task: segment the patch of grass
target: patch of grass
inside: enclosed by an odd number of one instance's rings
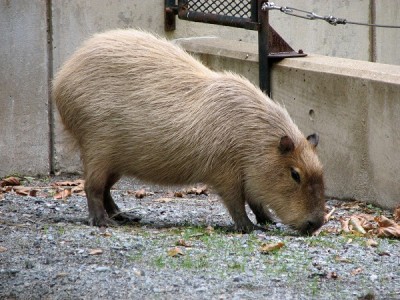
[[[65,234],[66,231],[65,228],[66,227],[60,226],[58,228],[58,233],[60,236]]]
[[[130,253],[126,256],[128,260],[128,261],[133,262],[137,262],[142,260],[143,258],[144,251],[139,251],[135,250],[134,252]]]
[[[44,224],[43,227],[43,233],[47,235],[49,232],[49,225],[48,224]]]
[[[243,263],[235,262],[234,263],[228,264],[228,268],[232,270],[243,272],[245,271],[245,265]]]
[[[305,243],[312,247],[327,247],[332,249],[336,249],[337,248],[337,244],[330,239],[321,237],[319,236],[313,236],[306,239],[305,238]]]
[[[154,266],[158,268],[164,268],[166,265],[166,257],[163,255],[159,255],[159,256],[155,258],[154,262]]]

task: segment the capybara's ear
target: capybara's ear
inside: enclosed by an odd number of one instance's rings
[[[317,133],[316,133],[309,135],[307,138],[307,139],[309,142],[314,148],[317,147],[319,141],[319,137]]]
[[[282,154],[286,154],[293,151],[295,147],[294,146],[293,140],[288,136],[283,136],[280,140],[279,149],[281,153]]]

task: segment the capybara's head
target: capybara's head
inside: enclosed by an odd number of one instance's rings
[[[286,224],[298,230],[303,234],[311,234],[323,225],[325,212],[324,183],[322,165],[319,160],[316,153],[316,149],[319,139],[317,134],[313,134],[305,138],[303,137],[299,140],[295,141],[288,136],[283,136],[277,141],[275,150],[272,149],[273,155],[266,155],[263,164],[258,166],[258,173],[255,177],[257,183],[253,182],[254,177],[249,181],[250,185],[247,189],[251,196],[256,197],[258,201],[264,209],[272,209],[285,225]],[[264,169],[266,172],[259,172]]]

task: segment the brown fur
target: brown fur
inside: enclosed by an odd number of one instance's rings
[[[321,165],[315,152],[315,147],[301,133],[284,108],[275,103],[247,80],[235,74],[213,72],[176,45],[147,33],[134,30],[115,30],[96,35],[90,39],[66,62],[54,80],[53,96],[66,129],[71,133],[79,145],[84,167],[90,220],[92,224],[104,225],[107,217],[120,212],[110,195],[110,187],[124,175],[132,176],[155,183],[164,184],[184,184],[200,182],[211,184],[221,197],[239,230],[250,231],[254,228],[245,211],[245,202],[249,203],[260,222],[268,221],[268,208],[274,210],[282,221],[304,232],[310,232],[318,228],[322,223],[324,211],[324,190]],[[288,136],[289,146],[288,151],[284,153],[279,148],[283,136]],[[291,168],[295,168],[301,176],[300,185],[291,177]]]

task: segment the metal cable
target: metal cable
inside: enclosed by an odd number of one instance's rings
[[[330,24],[335,26],[339,24],[344,25],[348,24],[353,25],[358,25],[374,27],[389,28],[393,28],[400,29],[400,26],[394,25],[388,25],[374,24],[358,22],[348,21],[343,18],[338,18],[331,15],[326,16],[322,16],[315,13],[311,11],[308,11],[292,7],[278,6],[274,4],[276,3],[270,2],[264,2],[261,8],[263,10],[278,10],[288,15],[309,20],[324,20]]]

